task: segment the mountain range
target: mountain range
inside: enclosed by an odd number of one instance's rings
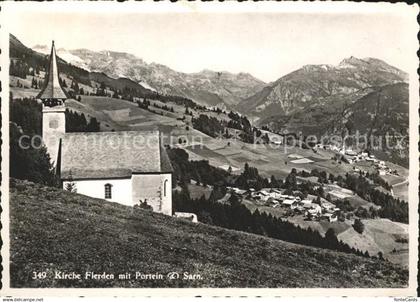
[[[86,49],[82,49],[68,50],[61,48],[57,50],[58,56],[70,63],[81,68],[91,71],[104,73],[114,78],[128,78],[140,84],[145,88],[165,94],[182,96],[193,100],[197,103],[204,105],[224,107],[231,107],[239,103],[244,99],[251,96],[257,91],[261,89],[265,86],[264,82],[254,77],[248,73],[241,73],[235,74],[224,71],[212,71],[207,69],[197,73],[186,73],[175,71],[164,65],[153,63],[147,63],[142,59],[127,53],[111,51],[93,51]],[[49,54],[50,49],[46,46],[36,45],[33,50],[45,54]]]
[[[381,86],[403,82],[408,82],[408,75],[404,72],[378,59],[372,58],[359,59],[354,57],[344,59],[338,66],[328,65],[306,65],[299,69],[280,78],[272,83],[268,84],[260,91],[243,101],[240,106],[243,113],[254,115],[260,117],[266,117],[274,114],[290,114],[294,111],[303,109],[316,104],[325,105],[331,102],[337,102],[341,103],[346,99],[358,98],[359,95],[368,94],[370,89],[375,89]]]
[[[301,132],[305,135],[317,135],[340,134],[344,131],[351,133],[358,131],[362,134],[389,135],[408,135],[408,73],[375,58],[358,58],[352,57],[344,59],[337,65],[306,65],[270,83],[265,83],[246,73],[233,74],[228,72],[204,70],[197,73],[184,73],[175,71],[164,65],[153,63],[149,63],[131,54],[109,51],[101,51],[97,52],[85,49],[69,50],[58,48],[59,64],[62,72],[74,78],[80,83],[93,87],[103,82],[108,88],[122,90],[128,88],[142,94],[151,94],[155,93],[181,96],[207,106],[216,106],[244,114],[257,126],[268,126],[273,132]],[[45,66],[49,47],[37,45],[32,49],[25,46],[15,37],[10,35],[11,57],[23,58],[29,66]],[[408,166],[408,146],[396,156],[393,151],[386,156],[397,158],[396,162]]]
[[[103,73],[112,78],[127,78],[150,90],[165,94],[183,96],[203,105],[234,109],[253,118],[261,125],[278,117],[284,121],[284,117],[289,117],[300,111],[313,110],[314,107],[330,105],[342,112],[348,103],[352,103],[382,86],[408,82],[408,74],[376,58],[367,58],[361,59],[353,57],[344,59],[337,65],[306,65],[299,69],[281,77],[277,80],[267,84],[247,73],[241,73],[235,74],[224,71],[217,71],[205,70],[195,73],[185,73],[176,71],[164,65],[155,63],[148,63],[134,55],[122,52],[108,51],[93,51],[86,49],[67,50],[60,47],[58,54],[61,58],[71,64],[92,72]],[[49,54],[49,47],[37,45],[32,49],[40,53]]]

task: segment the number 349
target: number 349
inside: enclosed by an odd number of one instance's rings
[[[47,277],[47,273],[45,272],[33,272],[32,279],[45,279]]]

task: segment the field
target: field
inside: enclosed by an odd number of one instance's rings
[[[309,171],[316,169],[337,175],[353,171],[353,166],[372,172],[372,164],[367,162],[360,162],[355,165],[340,163],[331,159],[334,155],[333,151],[319,149],[316,153],[310,149],[304,149],[296,147],[273,145],[248,144],[232,139],[218,139],[210,137],[194,129],[189,124],[189,116],[186,121],[181,121],[176,118],[184,116],[183,107],[171,103],[175,112],[171,113],[151,107],[155,111],[161,112],[165,115],[155,114],[140,108],[134,103],[124,100],[93,96],[82,96],[82,102],[68,100],[65,105],[72,110],[84,113],[87,117],[94,116],[100,121],[102,131],[138,130],[158,127],[164,135],[163,139],[164,143],[176,147],[184,148],[189,154],[191,160],[208,160],[210,164],[216,167],[223,167],[230,166],[236,169],[232,172],[238,174],[242,172],[245,163],[258,168],[260,174],[266,177],[273,175],[283,180],[290,172],[292,168]],[[339,229],[342,240],[351,245],[355,244],[365,248],[372,254],[383,251],[385,257],[397,263],[406,265],[406,246],[398,246],[395,252],[382,245],[393,240],[394,233],[385,231],[383,240],[374,240],[368,226],[364,237],[355,232],[349,223],[347,229],[340,225]],[[388,164],[393,169],[397,169],[400,176],[387,175],[382,177],[393,186],[394,196],[408,201],[408,189],[405,180],[408,170],[396,165]],[[333,192],[348,200],[353,207],[361,206],[368,208],[374,205],[354,195],[333,188]],[[294,222],[301,226],[316,229],[321,233],[325,232],[327,226],[317,222],[304,221],[296,217]],[[38,91],[34,89],[14,88],[13,92],[16,96],[28,94],[36,95]],[[259,210],[263,210],[281,218],[284,214],[278,209],[274,209],[270,207],[260,207]],[[191,191],[195,198],[200,198],[203,192],[207,196],[210,192],[205,192],[200,188],[193,187]],[[309,159],[300,163],[294,160]],[[251,205],[247,205],[252,210],[256,210]],[[194,110],[194,114],[200,114]],[[218,113],[212,113],[215,117]],[[331,227],[336,228],[336,224]]]
[[[96,116],[101,123],[101,127],[103,131],[120,130],[139,130],[157,127],[165,134],[164,143],[172,146],[186,149],[191,159],[198,160],[204,159],[209,161],[211,165],[218,167],[228,165],[241,169],[235,173],[241,173],[245,163],[257,167],[262,175],[266,177],[273,175],[279,178],[283,178],[287,176],[292,168],[309,171],[315,168],[336,174],[343,174],[352,171],[352,166],[344,163],[339,163],[330,159],[335,155],[332,151],[322,150],[314,151],[297,147],[274,145],[247,144],[235,139],[220,139],[210,137],[194,129],[189,124],[189,116],[186,121],[181,121],[176,118],[185,116],[182,107],[171,103],[167,105],[174,107],[174,114],[151,106],[152,110],[162,111],[164,115],[156,114],[140,108],[134,103],[123,100],[96,96],[82,96],[82,103],[72,100],[66,102],[67,106],[72,109],[89,115]],[[293,163],[294,158],[289,158],[290,154],[297,154],[304,159],[308,159],[312,162],[304,163]],[[191,110],[196,115],[203,112]],[[224,114],[220,114],[219,118],[223,119]],[[217,116],[216,112],[212,114]],[[157,101],[151,100],[152,103]]]
[[[208,160],[211,165],[218,167],[231,166],[239,169],[233,173],[241,173],[245,163],[258,168],[260,174],[266,177],[274,176],[283,179],[289,174],[292,168],[309,171],[316,169],[337,175],[353,171],[353,166],[370,172],[375,172],[371,163],[362,162],[352,165],[330,159],[336,154],[329,150],[318,149],[316,153],[310,149],[305,149],[297,147],[274,145],[247,144],[235,139],[225,139],[213,138],[191,127],[191,116],[185,114],[185,107],[172,103],[166,104],[174,109],[174,113],[149,106],[158,114],[139,108],[135,103],[119,99],[95,96],[82,96],[82,101],[67,100],[66,106],[72,110],[84,113],[88,116],[95,116],[101,124],[101,131],[140,130],[154,128],[159,128],[164,135],[163,140],[165,144],[186,149],[192,160]],[[392,169],[397,169],[400,176],[397,180],[392,179],[393,184],[405,180],[408,174],[408,170],[400,166],[387,163]],[[40,90],[11,87],[15,96],[29,95],[35,96]],[[203,113],[224,120],[228,119],[226,114],[192,109],[188,109],[196,116]],[[394,195],[407,201],[408,190],[402,186],[394,188]],[[152,104],[165,105],[161,101],[149,100]],[[298,155],[297,159],[291,155]],[[185,121],[179,120],[185,117]]]
[[[31,82],[33,77],[28,75],[26,79],[24,79],[14,76],[10,76],[9,79],[10,83],[9,81],[10,90],[13,94],[13,98],[27,98],[36,97],[40,91],[41,90],[37,89],[31,88]],[[16,87],[18,82],[24,86],[20,88]],[[40,79],[42,78],[38,78],[38,80]]]
[[[369,202],[362,198],[357,195],[353,195],[355,196],[348,197],[345,199],[349,201],[350,205],[354,208],[362,207],[368,209],[371,207],[377,209],[380,207],[371,202]]]
[[[378,255],[378,252],[382,252],[384,258],[403,267],[408,267],[408,242],[397,242],[398,239],[408,239],[408,225],[391,221],[387,219],[367,219],[362,221],[365,226],[365,230],[361,235],[353,229],[354,219],[331,222],[325,220],[317,221],[305,220],[303,215],[294,214],[292,215],[286,215],[287,209],[280,207],[275,208],[268,206],[258,204],[254,201],[243,199],[242,203],[252,212],[258,210],[293,223],[305,229],[310,228],[317,231],[323,236],[330,227],[334,230],[337,237],[349,246],[362,251],[368,251],[371,256]],[[347,198],[353,206],[359,205],[365,207],[376,206],[356,196]]]
[[[10,215],[11,249],[11,286],[32,288],[53,287],[330,287],[374,287],[378,288],[407,286],[408,271],[388,262],[320,249],[306,247],[264,237],[186,221],[139,209],[135,209],[117,204],[27,182],[11,179]],[[117,275],[128,271],[133,274],[137,271],[149,273],[187,272],[201,277],[187,280],[182,279],[144,280],[138,279],[122,280]],[[51,278],[56,271],[80,273],[84,275],[86,271],[114,274],[114,279],[65,280]],[[47,278],[39,280],[32,280],[32,271],[45,271]]]
[[[381,251],[384,255],[385,258],[392,262],[397,263],[405,267],[408,267],[408,243],[402,243],[395,241],[399,238],[403,238],[408,240],[408,226],[400,223],[393,222],[387,219],[367,219],[369,220],[361,220],[365,226],[365,231],[361,234],[357,233],[353,228],[350,228],[345,232],[338,234],[338,238],[349,244],[351,244],[357,248],[368,251],[370,255],[374,255]]]
[[[194,199],[198,199],[202,197],[204,195],[207,200],[210,197],[211,191],[212,190],[207,187],[205,187],[198,185],[194,184],[190,184],[189,183],[188,188],[190,195],[190,197]]]
[[[404,182],[399,185],[393,186],[393,193],[395,197],[405,201],[407,202],[409,201],[409,197],[408,182]]]

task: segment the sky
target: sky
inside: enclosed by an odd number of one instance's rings
[[[84,48],[97,51],[108,50],[132,53],[149,63],[153,62],[163,64],[177,71],[188,72],[197,72],[205,69],[234,72],[247,72],[266,82],[274,81],[280,77],[307,64],[337,64],[342,60],[351,56],[360,58],[375,57],[406,71],[410,68],[411,57],[407,54],[413,40],[412,31],[407,30],[414,21],[390,10],[377,13],[332,13],[260,12],[245,11],[240,13],[208,12],[149,13],[143,12],[134,13],[133,10],[99,12],[78,10],[78,12],[38,10],[32,11],[23,9],[8,11],[8,30],[27,46],[50,45],[54,39],[57,48],[73,49]]]

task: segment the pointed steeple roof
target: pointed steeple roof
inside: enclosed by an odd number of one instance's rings
[[[45,82],[43,90],[38,94],[37,98],[44,100],[45,99],[67,99],[67,95],[61,86],[59,80],[59,74],[58,70],[56,53],[54,43],[52,40],[52,44],[51,53],[49,59],[49,64],[47,73],[45,78]]]

